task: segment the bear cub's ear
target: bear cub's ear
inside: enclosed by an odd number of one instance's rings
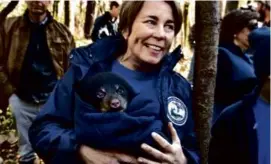
[[[96,90],[102,86],[106,84],[118,84],[122,86],[127,90],[129,99],[128,101],[130,102],[134,96],[135,97],[137,95],[135,91],[131,86],[125,79],[118,75],[114,73],[110,72],[102,72],[94,75],[90,74],[92,75],[85,74],[87,75],[80,81],[74,84],[75,92],[77,92],[80,96],[84,97],[86,96],[90,98],[94,98],[96,93]]]

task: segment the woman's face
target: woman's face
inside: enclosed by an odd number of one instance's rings
[[[246,27],[244,28],[240,31],[240,32],[236,34],[235,41],[236,45],[240,47],[240,48],[244,50],[248,49],[249,45],[248,36],[251,31]]]
[[[249,46],[249,42],[248,37],[251,31],[257,28],[257,20],[255,19],[250,21],[248,26],[243,28],[240,32],[236,34],[235,40],[235,44],[241,48],[241,49],[246,50],[247,50]]]
[[[132,29],[129,36],[128,32],[124,32],[124,36],[128,42],[128,46],[126,54],[130,57],[135,59],[140,62],[147,64],[151,64],[154,65],[159,63],[163,57],[168,52],[174,37],[174,21],[171,7],[166,3],[162,1],[148,1],[144,3],[142,8],[138,14],[132,26]]]

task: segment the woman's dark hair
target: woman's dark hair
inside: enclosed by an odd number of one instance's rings
[[[120,13],[119,30],[121,32],[128,30],[129,35],[130,34],[132,29],[132,26],[136,17],[142,8],[144,4],[145,1],[124,1],[121,7]],[[182,16],[180,6],[177,2],[173,1],[163,1],[166,3],[171,7],[173,13],[175,28],[175,34],[176,36],[181,27],[182,21]]]
[[[220,37],[220,43],[229,43],[233,42],[234,36],[236,34],[240,32],[244,27],[252,28],[252,26],[250,23],[251,20],[256,19],[256,21],[259,17],[259,14],[256,12],[251,11],[247,10],[236,9],[228,13],[223,19],[221,24]]]
[[[115,5],[116,8],[119,7],[119,3],[116,1],[111,1],[110,4],[110,11]]]

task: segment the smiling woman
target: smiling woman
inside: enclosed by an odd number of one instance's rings
[[[180,10],[177,5],[174,1],[147,2],[141,1],[135,2],[125,2],[120,12],[120,30],[123,34],[128,43],[127,51],[121,59],[122,63],[131,69],[142,69],[152,71],[150,70],[157,69],[152,65],[158,64],[166,53],[168,52],[174,38],[174,37],[178,32],[180,30],[182,17]]]
[[[126,29],[122,29],[124,37],[128,41],[128,45],[127,50],[122,59],[122,63],[129,68],[133,70],[138,69],[148,70],[152,70],[152,65],[158,64],[167,52],[168,52],[174,37],[175,31],[175,27],[173,14],[172,10],[170,6],[161,1],[162,2],[145,2],[141,9],[135,18],[130,31]],[[179,24],[175,26],[178,28]],[[143,67],[149,67],[146,69]]]
[[[87,163],[135,163],[139,162],[144,163],[176,163],[180,164],[191,163],[199,163],[198,150],[193,129],[193,124],[191,104],[191,91],[190,84],[181,76],[172,70],[181,57],[181,51],[178,46],[170,55],[168,52],[174,38],[180,29],[182,21],[179,5],[173,1],[125,1],[122,5],[120,13],[119,35],[106,37],[88,46],[75,49],[72,53],[70,60],[71,65],[64,78],[60,80],[50,98],[44,106],[29,132],[31,142],[34,148],[46,163],[79,163],[79,161]],[[76,84],[87,85],[84,80],[101,72],[112,72],[126,80],[135,92],[134,96],[124,112],[94,113],[91,104],[80,100],[75,88]]]

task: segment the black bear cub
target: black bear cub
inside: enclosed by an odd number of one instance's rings
[[[83,101],[88,103],[92,105],[95,109],[99,110],[102,112],[111,112],[124,111],[127,107],[132,98],[135,94],[133,89],[132,88],[128,83],[128,82],[118,75],[110,72],[103,72],[97,74],[93,76],[87,76],[78,83],[77,83],[75,88],[77,93]]]

